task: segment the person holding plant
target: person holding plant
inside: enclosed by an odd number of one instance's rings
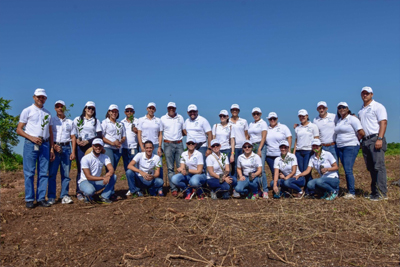
[[[129,104],[125,106],[125,110],[124,112],[126,117],[121,122],[124,126],[126,137],[125,141],[122,144],[122,155],[125,173],[127,171],[127,167],[130,162],[133,158],[138,152],[138,141],[137,137],[138,129],[137,130],[138,123],[138,119],[134,117],[135,111],[133,105]]]
[[[338,166],[334,157],[330,152],[322,149],[322,145],[320,139],[312,139],[312,148],[314,152],[310,159],[306,170],[295,176],[296,179],[300,179],[301,177],[305,176],[311,172],[313,168],[317,170],[320,176],[320,178],[310,180],[307,184],[308,191],[313,194],[315,190],[321,191],[323,194],[322,199],[330,200],[334,200],[338,195],[339,185]]]
[[[25,200],[27,208],[34,208],[35,206],[34,201],[36,200],[38,205],[42,207],[49,207],[52,205],[45,200],[48,183],[48,173],[50,160],[54,160],[53,139],[53,135],[52,128],[50,123],[51,119],[51,113],[43,107],[47,99],[47,95],[44,89],[39,88],[34,91],[33,97],[34,103],[30,106],[26,108],[21,112],[16,131],[17,134],[25,138],[23,154],[23,168],[25,183]],[[37,169],[37,186],[36,195],[35,197],[34,182],[36,167]]]
[[[47,195],[48,203],[55,204],[56,194],[56,179],[59,167],[60,168],[61,180],[61,192],[60,196],[62,204],[74,203],[69,195],[69,184],[71,180],[69,176],[71,167],[71,161],[75,159],[76,139],[75,135],[76,133],[72,120],[68,119],[65,114],[66,106],[64,101],[58,99],[55,103],[56,116],[51,118],[50,126],[52,124],[53,136],[53,148],[55,152],[55,156],[54,160],[50,162],[49,171],[49,178]],[[71,142],[72,144],[72,151],[71,148]]]
[[[162,149],[161,145],[162,143],[161,122],[159,118],[155,117],[156,108],[156,104],[154,102],[150,102],[147,106],[147,114],[139,119],[138,130],[138,134],[137,134],[139,146],[142,152],[145,151],[144,144],[148,140],[152,142],[154,147],[154,153],[161,157],[162,153]]]
[[[351,112],[346,102],[340,102],[337,107],[337,115],[339,118],[334,129],[336,137],[336,150],[344,169],[346,178],[348,193],[342,198],[347,199],[355,199],[355,179],[353,173],[353,169],[354,163],[358,153],[360,146],[359,140],[365,136],[365,133],[362,127],[361,123],[357,117],[351,115]]]
[[[95,103],[92,101],[88,101],[85,105],[82,112],[80,116],[76,117],[73,121],[73,125],[77,134],[76,147],[76,162],[78,170],[76,180],[76,196],[78,200],[83,201],[84,197],[79,190],[78,183],[81,173],[79,170],[81,170],[81,166],[80,163],[87,150],[92,147],[92,141],[96,138],[102,138],[102,130],[100,121],[96,117],[96,112]]]
[[[126,174],[130,191],[132,195],[132,198],[141,197],[143,196],[143,190],[147,190],[151,196],[159,195],[157,196],[164,196],[162,189],[164,183],[162,178],[160,178],[161,158],[157,155],[153,154],[154,148],[153,144],[149,139],[143,144],[144,148],[144,152],[137,153],[133,159],[129,164]]]
[[[211,145],[212,153],[206,158],[207,170],[207,183],[211,190],[211,198],[215,200],[219,191],[223,192],[222,198],[226,199],[230,198],[229,191],[231,187],[235,189],[237,182],[236,177],[232,176],[229,176],[229,162],[228,158],[226,154],[220,152],[221,143],[216,139],[211,140]],[[240,197],[239,193],[234,192],[236,197]]]
[[[235,162],[231,164],[232,170],[232,175],[236,176],[236,168],[237,164],[238,156],[243,153],[242,149],[243,143],[244,141],[249,139],[248,128],[248,124],[247,120],[239,117],[240,109],[239,105],[237,104],[232,104],[230,109],[231,113],[231,117],[229,121],[231,123],[232,127],[232,132],[235,137],[234,161]]]
[[[242,195],[245,195],[252,200],[256,200],[258,196],[258,190],[260,182],[260,178],[262,171],[262,164],[261,159],[258,155],[253,152],[253,145],[250,140],[245,140],[242,147],[244,153],[239,156],[237,166],[238,180],[235,189],[236,192]]]
[[[218,139],[221,143],[221,147],[220,152],[228,155],[228,156],[230,163],[234,163],[235,145],[235,136],[232,130],[232,126],[229,121],[229,115],[227,111],[225,110],[221,110],[219,116],[221,122],[214,125],[212,129],[213,139]]]
[[[201,188],[206,181],[207,178],[205,174],[203,174],[203,167],[204,163],[202,154],[195,149],[196,145],[196,141],[194,139],[188,138],[186,143],[187,147],[187,151],[183,152],[180,158],[180,166],[181,167],[177,168],[178,173],[172,176],[171,182],[177,187],[184,191],[186,195],[185,199],[189,200],[197,193],[198,199],[203,200],[204,198],[203,190]]]

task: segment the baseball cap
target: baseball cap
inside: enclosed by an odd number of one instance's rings
[[[226,110],[221,110],[219,113],[219,115],[223,115],[228,116],[228,111]]]
[[[250,140],[246,140],[244,141],[242,146],[246,145],[244,144],[249,144],[253,146],[253,144]]]
[[[125,109],[133,109],[134,111],[134,109],[133,105],[128,104],[128,105],[125,106]]]
[[[373,91],[371,87],[366,86],[362,88],[361,92],[366,91],[369,93],[373,93]]]
[[[65,102],[61,100],[59,100],[55,102],[55,105],[59,104],[63,104],[61,105],[65,106]]]
[[[192,111],[197,111],[198,110],[196,105],[192,104],[191,103],[188,107],[187,111],[189,112]]]
[[[37,88],[34,93],[35,96],[43,96],[47,97],[47,95],[45,91],[45,89],[39,88]]]
[[[298,111],[298,115],[302,115],[303,116],[308,115],[308,114],[307,110],[303,109],[301,109]]]
[[[216,145],[214,144],[219,144],[220,146],[220,141],[217,139],[213,139],[211,142],[211,146]]]
[[[281,142],[280,140],[279,147],[284,145],[285,146],[289,147],[289,144],[287,140],[282,140]]]
[[[267,119],[274,118],[278,118],[278,117],[277,113],[273,112],[270,112],[268,115]]]
[[[176,104],[173,102],[169,102],[167,105],[167,109],[168,107],[172,107],[176,108]]]
[[[317,109],[319,106],[323,106],[327,108],[327,103],[324,101],[319,101],[317,104]]]
[[[232,104],[230,109],[239,109],[240,111],[240,108],[238,104]]]
[[[337,107],[342,106],[348,107],[348,104],[345,102],[339,102],[337,106]]]
[[[116,110],[114,109],[119,110],[118,106],[114,104],[111,104],[108,109],[109,110]]]
[[[104,146],[104,144],[103,140],[99,138],[95,138],[92,143],[92,145],[99,144],[102,146]]]
[[[95,107],[95,103],[92,101],[88,101],[85,105],[85,107]]]
[[[257,112],[262,113],[261,109],[258,107],[254,107],[256,108],[253,108],[251,113]]]
[[[313,145],[319,145],[317,146],[321,145],[321,143],[320,139],[313,139],[312,144]]]
[[[188,139],[187,137],[186,143],[187,143],[191,142],[196,143],[195,139],[190,137]]]
[[[156,104],[154,102],[150,102],[149,104],[148,102],[147,109],[148,107],[152,107],[156,108]]]

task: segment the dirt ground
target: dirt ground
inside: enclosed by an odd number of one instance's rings
[[[115,190],[123,199],[109,205],[85,204],[74,199],[74,204],[68,205],[57,204],[49,208],[26,209],[24,201],[24,180],[22,172],[1,174],[1,248],[0,257],[2,266],[285,266],[400,266],[399,226],[400,210],[400,196],[399,187],[389,186],[388,201],[372,202],[362,197],[370,189],[370,178],[362,158],[358,157],[354,170],[357,192],[357,200],[347,200],[340,198],[330,202],[318,199],[303,199],[257,200],[235,199],[214,201],[208,198],[202,201],[195,199],[188,201],[173,198],[169,193],[165,198],[149,197],[133,199],[124,199],[128,188],[127,181],[121,179],[123,167],[117,169],[118,180]],[[389,181],[396,180],[400,177],[400,156],[386,156]],[[345,177],[341,169],[341,187],[345,187]],[[71,182],[70,194],[75,194],[75,182]],[[77,170],[72,170],[71,177],[75,177]]]

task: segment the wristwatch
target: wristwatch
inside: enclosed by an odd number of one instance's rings
[[[378,139],[379,140],[383,140],[383,138],[378,136],[377,140]]]

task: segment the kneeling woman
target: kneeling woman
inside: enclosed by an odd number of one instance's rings
[[[260,183],[260,178],[262,171],[262,165],[260,156],[252,152],[253,146],[251,141],[245,139],[242,149],[244,153],[239,156],[237,165],[238,181],[235,190],[238,194],[246,195],[253,200],[257,200],[256,199],[258,195],[258,190]]]
[[[312,142],[312,147],[314,154],[310,159],[307,169],[299,175],[295,175],[298,177],[306,175],[310,173],[313,168],[317,170],[321,178],[311,180],[307,183],[307,187],[310,193],[317,189],[318,189],[324,193],[323,199],[329,200],[333,200],[337,197],[338,193],[339,185],[339,179],[337,171],[338,170],[338,166],[334,157],[329,151],[322,150],[321,141],[318,139],[314,139]]]
[[[205,183],[207,177],[203,173],[203,164],[204,166],[203,155],[199,151],[195,150],[196,144],[195,139],[188,138],[186,143],[187,147],[187,151],[181,153],[180,166],[176,171],[180,172],[171,177],[171,182],[179,188],[186,191],[186,198],[184,199],[190,200],[194,195],[197,192],[198,199],[204,199],[203,191],[200,187]]]
[[[230,197],[229,192],[231,185],[233,188],[237,185],[236,177],[233,176],[229,177],[229,165],[230,165],[228,157],[226,154],[220,152],[220,142],[216,139],[211,140],[211,145],[212,153],[206,158],[207,174],[207,183],[211,190],[211,199],[218,199],[216,194],[219,190],[224,192],[222,198],[227,199]],[[236,193],[235,197],[240,195]]]
[[[289,144],[287,140],[282,140],[279,144],[279,148],[282,154],[274,160],[274,179],[271,184],[275,193],[274,198],[278,198],[281,196],[281,192],[279,192],[279,187],[281,187],[281,191],[284,193],[288,193],[288,189],[292,189],[296,192],[293,196],[296,198],[301,198],[304,194],[303,190],[300,188],[305,186],[305,178],[300,173],[298,166],[297,159],[295,155],[289,152]]]

